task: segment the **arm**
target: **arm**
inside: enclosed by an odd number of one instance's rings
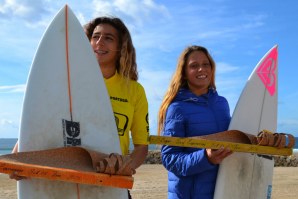
[[[186,150],[182,147],[163,146],[162,149],[162,162],[166,169],[171,172],[179,176],[188,176],[198,174],[207,171],[216,167],[216,165],[211,163],[208,159],[205,149],[197,149],[192,151]]]
[[[220,111],[221,109],[220,117],[221,115],[220,129],[222,130],[227,130],[231,119],[230,112],[230,110],[228,102],[225,97],[220,96],[218,102],[221,106]],[[223,159],[232,154],[232,151],[227,148],[221,148],[217,150],[210,149],[206,149],[206,151],[208,158],[209,161],[214,164],[219,164],[221,163]]]
[[[130,155],[130,156],[132,160],[132,161],[131,165],[133,169],[137,169],[144,161],[145,160],[148,153],[148,145],[141,145],[135,144],[134,147],[134,149]]]
[[[28,179],[26,177],[18,176],[17,174],[13,173],[9,175],[9,178],[12,179],[16,180],[19,181],[17,180]],[[12,153],[17,153],[18,151],[18,143],[17,141],[12,151]]]
[[[18,151],[18,143],[17,141],[12,151],[12,153],[17,153]]]
[[[138,86],[138,90],[135,92],[137,96],[136,99],[134,106],[134,113],[132,125],[131,130],[131,134],[133,141],[134,145],[134,149],[130,155],[130,156],[132,160],[132,168],[136,169],[137,168],[143,163],[147,156],[148,152],[148,139],[149,133],[148,112],[148,104],[145,92],[143,88],[139,83]]]
[[[204,149],[187,148],[164,145],[161,150],[162,154],[162,160],[163,164],[167,170],[179,176],[187,176],[196,174],[201,173],[214,168],[217,165],[210,163],[207,157],[206,150]],[[184,117],[183,110],[181,110],[181,107],[174,105],[170,105],[167,112],[165,122],[163,133],[165,136],[182,137],[187,137],[188,133],[187,134],[187,129],[188,129],[186,125],[188,120]]]

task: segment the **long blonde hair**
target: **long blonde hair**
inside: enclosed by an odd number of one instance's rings
[[[129,31],[125,25],[121,20],[121,19],[114,17],[99,17],[94,19],[85,25],[84,24],[84,29],[87,36],[90,41],[91,38],[94,30],[97,25],[102,24],[108,24],[112,26],[117,30],[119,37],[120,55],[116,63],[116,69],[119,74],[128,79],[134,80],[136,81],[138,80],[138,76],[136,60],[136,54]]]
[[[214,88],[212,89],[216,90],[215,79],[215,71],[216,67],[215,63],[213,59],[206,48],[205,47],[193,45],[186,48],[181,54],[178,60],[176,70],[172,78],[168,89],[161,104],[158,115],[158,135],[160,135],[163,130],[165,119],[165,117],[167,109],[177,94],[180,88],[185,87],[187,87],[187,81],[185,77],[185,66],[186,68],[188,58],[191,53],[195,51],[200,51],[204,53],[207,57],[208,58],[211,65],[212,70],[212,74],[211,81],[209,87],[210,88]]]

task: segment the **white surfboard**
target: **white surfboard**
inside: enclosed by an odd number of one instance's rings
[[[239,130],[256,135],[262,130],[266,129],[276,133],[277,123],[277,98],[278,92],[277,87],[278,83],[277,50],[277,46],[275,46],[269,50],[256,66],[249,78],[236,105],[229,128]],[[234,153],[223,161],[220,166],[217,180],[214,198],[217,199],[267,199],[271,198],[272,181],[273,173],[274,161],[272,156],[262,156],[254,154],[240,153]]]
[[[100,69],[90,44],[85,34],[81,25],[69,7],[65,6],[60,10],[51,23],[44,34],[34,58],[27,83],[22,113],[19,137],[19,151],[29,151],[56,148],[66,146],[80,146],[105,153],[110,153],[112,152],[121,153],[116,125],[109,98]],[[26,180],[21,180],[18,184],[18,199],[51,199],[102,198],[111,199],[128,198],[126,189],[114,188],[103,186],[95,186],[55,181],[35,179],[30,179]],[[52,158],[50,157],[39,157],[42,158]]]

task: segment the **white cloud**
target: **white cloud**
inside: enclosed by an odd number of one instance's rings
[[[0,86],[0,93],[15,93],[19,92],[24,93],[26,88],[26,85],[24,84],[19,84],[21,85],[4,86]]]
[[[283,125],[289,125],[294,126],[298,126],[298,120],[290,119],[286,120],[282,120],[279,122]]]
[[[84,14],[82,12],[78,12],[76,15],[76,16],[82,25],[86,24],[88,20],[86,20],[86,18]]]
[[[208,29],[204,31],[197,34],[198,39],[202,40],[206,40],[206,39],[210,40],[215,38],[220,39],[225,39],[234,40],[242,36],[243,36],[243,34],[248,32],[255,29],[259,28],[264,25],[263,18],[261,14],[260,16],[252,17],[247,21],[246,16],[238,16],[238,21],[237,19],[230,19],[229,25],[228,25],[223,28],[221,27],[224,27],[219,25],[217,26],[213,26],[213,28],[208,30]],[[223,24],[225,19],[221,19],[216,22],[216,24]],[[237,22],[240,20],[240,23]]]
[[[0,138],[14,138],[18,136],[18,133],[19,125],[17,125],[14,121],[5,119],[1,119],[3,120],[0,120]]]
[[[45,1],[27,0],[4,0],[4,2],[0,7],[0,16],[1,16],[5,18],[20,18],[26,20],[24,21],[32,22],[39,21],[42,17],[44,15],[48,13],[47,9],[47,6],[45,6]]]
[[[144,22],[148,20],[153,17],[157,13],[158,15],[162,15],[165,17],[169,16],[169,12],[168,12],[166,7],[162,5],[156,3],[152,0],[114,0],[110,1],[100,0],[92,0],[92,4],[94,8],[94,17],[96,17],[104,15],[115,15],[123,19],[123,18],[129,21],[131,21],[138,26],[142,26]]]
[[[12,125],[13,123],[13,121],[4,119],[3,118],[0,122],[0,125]]]
[[[216,65],[216,73],[218,74],[229,73],[234,72],[238,70],[238,67],[237,66],[233,66],[228,63],[222,62],[217,62]]]

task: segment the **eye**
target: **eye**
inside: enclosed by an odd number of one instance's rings
[[[211,66],[210,63],[204,63],[201,65],[205,68],[207,68]]]
[[[190,66],[191,69],[195,69],[199,68],[200,65],[196,63],[192,64]]]
[[[94,35],[93,34],[92,39],[98,39],[100,37],[98,35]]]
[[[106,41],[107,40],[112,41],[114,40],[113,37],[109,36],[105,36]]]

